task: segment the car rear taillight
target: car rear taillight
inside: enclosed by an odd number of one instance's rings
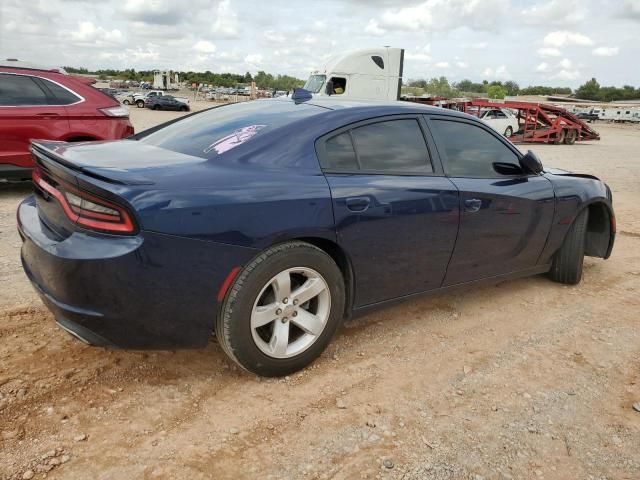
[[[135,232],[135,227],[131,217],[124,208],[112,202],[93,195],[64,183],[59,183],[56,188],[43,178],[38,168],[34,168],[32,176],[33,181],[37,186],[52,196],[59,202],[67,217],[73,222],[85,228],[102,232],[122,234],[131,234]]]
[[[99,111],[108,116],[113,117],[129,117],[129,107],[123,105],[111,107],[98,109]]]

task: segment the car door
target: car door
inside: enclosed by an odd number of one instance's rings
[[[354,307],[358,307],[436,288],[441,285],[453,248],[458,227],[459,205],[457,188],[443,175],[440,163],[432,162],[428,146],[431,141],[426,135],[424,120],[418,116],[396,116],[370,120],[333,132],[318,140],[316,146],[323,170],[331,190],[338,241],[350,258],[355,277],[355,292]]]
[[[61,105],[55,105],[45,89],[33,76],[20,74],[0,73],[0,164],[9,164],[21,167],[30,167],[32,163],[29,147],[31,139],[59,139],[69,130],[69,124],[65,108]]]
[[[446,175],[457,187],[460,193],[461,220],[456,243],[443,285],[448,286],[498,275],[521,271],[535,267],[550,230],[554,209],[554,192],[551,182],[541,175],[530,175],[523,172],[519,165],[520,154],[515,147],[489,128],[477,122],[464,119],[434,115],[428,119]]]

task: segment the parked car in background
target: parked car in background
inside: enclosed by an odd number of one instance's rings
[[[135,104],[135,101],[134,94],[130,92],[121,92],[117,94],[116,93],[115,97],[118,101],[127,106]]]
[[[58,140],[72,142],[77,141],[121,139],[133,134],[134,130],[129,118],[129,110],[110,96],[90,86],[93,80],[35,67],[25,68],[7,63],[0,63],[0,178],[21,179],[30,179],[33,162],[29,148],[31,140],[37,139]]]
[[[294,96],[290,99],[261,100],[227,105],[197,113],[128,140],[75,145],[44,142],[33,144],[38,166],[35,175],[35,193],[20,205],[18,213],[23,269],[62,328],[92,344],[130,348],[206,347],[213,330],[224,352],[243,368],[264,376],[283,376],[305,367],[322,353],[345,318],[418,294],[544,273],[557,283],[576,284],[581,280],[584,255],[608,258],[614,245],[615,223],[610,189],[596,177],[544,168],[533,152],[523,154],[500,134],[476,118],[459,112],[404,102],[383,104]]]
[[[583,120],[587,120],[588,124],[597,121],[600,117],[600,110],[596,111],[592,109],[586,112],[581,112],[576,115],[579,119]]]
[[[510,110],[502,108],[493,108],[485,110],[480,113],[480,118],[498,132],[507,137],[510,136],[519,130],[519,123],[517,118]]]
[[[152,97],[159,97],[163,96],[168,95],[167,92],[160,90],[153,90],[146,93],[138,93],[134,94],[135,102],[138,108],[144,108],[145,106],[146,99]],[[171,96],[184,104],[189,104],[189,100],[185,97],[179,97]]]
[[[168,95],[163,95],[161,96],[150,96],[145,99],[145,107],[154,110],[168,110],[185,111],[189,111],[189,105],[183,102],[178,100],[172,96]]]

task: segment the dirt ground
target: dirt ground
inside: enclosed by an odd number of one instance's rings
[[[586,259],[584,281],[577,287],[562,286],[539,276],[456,293],[414,300],[346,323],[323,356],[305,371],[280,380],[266,380],[241,372],[228,361],[214,340],[202,351],[158,352],[115,351],[86,346],[59,329],[28,284],[19,263],[20,240],[15,230],[15,209],[30,187],[0,187],[0,479],[44,478],[59,479],[405,479],[640,479],[640,414],[631,408],[640,398],[640,127],[597,125],[602,141],[571,146],[531,146],[546,164],[600,176],[612,187],[618,222],[618,236],[611,260]],[[177,114],[133,110],[132,117],[137,129]]]

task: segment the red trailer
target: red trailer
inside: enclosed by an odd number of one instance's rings
[[[482,110],[486,108],[506,108],[516,111],[520,127],[518,131],[513,133],[509,138],[512,142],[568,144],[572,144],[577,141],[594,140],[600,140],[599,134],[586,123],[581,120],[575,115],[560,107],[547,104],[511,101],[491,101],[484,99],[479,99],[458,103],[458,109],[479,116]]]

